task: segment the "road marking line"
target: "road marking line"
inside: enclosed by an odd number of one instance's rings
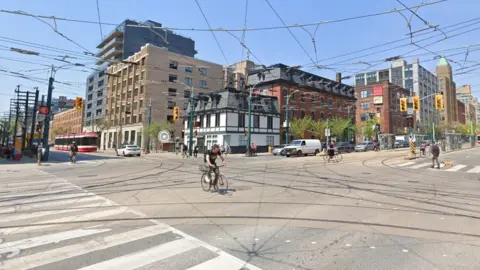
[[[19,197],[28,196],[34,196],[47,195],[54,194],[67,191],[76,190],[78,190],[74,187],[70,187],[65,189],[55,190],[45,192],[25,193],[19,193],[6,195],[2,195],[1,194],[0,199],[9,198]]]
[[[480,166],[475,166],[475,167],[467,171],[467,173],[480,173]]]
[[[0,229],[0,233],[5,235],[15,233],[22,233],[34,231],[52,227],[64,225],[63,223],[85,221],[92,220],[120,214],[124,213],[129,209],[126,207],[120,207],[110,210],[97,212],[89,213],[82,215],[69,216],[57,219],[33,223],[32,225],[39,225],[37,226],[24,227],[22,226],[14,227],[12,228]],[[41,224],[47,224],[50,223],[58,223],[60,224],[46,225]]]
[[[217,256],[217,257],[195,266],[187,269],[188,270],[214,270],[233,269],[241,269],[245,265],[240,262],[232,262],[229,258],[222,256]]]
[[[33,218],[32,219],[51,215],[69,213],[84,210],[82,209],[67,209],[65,210],[61,210],[45,211],[30,213],[29,212],[22,214],[12,215],[8,215],[4,216],[0,219],[0,223],[15,221],[27,219]]]
[[[57,262],[63,260],[83,255],[88,253],[106,249],[115,246],[120,245],[142,239],[170,231],[170,227],[167,225],[156,225],[136,230],[129,231],[124,233],[107,236],[102,239],[102,241],[94,240],[89,240],[91,241],[71,245],[60,248],[44,251],[27,256],[20,257],[16,259],[3,261],[2,266],[6,269],[14,269],[18,270],[25,269],[29,269]],[[159,254],[155,254],[156,257]]]
[[[54,180],[48,180],[30,181],[19,181],[15,180],[15,182],[2,182],[2,184],[6,185],[6,187],[28,186],[28,187],[32,186],[43,185],[55,184],[59,184],[63,183],[62,181]]]
[[[199,246],[185,238],[176,240],[142,251],[105,261],[79,269],[80,270],[101,270],[120,269],[125,270],[136,269],[141,267],[182,253],[198,247]],[[232,266],[227,268],[220,268],[223,269],[232,269]]]
[[[416,169],[428,166],[430,165],[431,167],[431,163],[424,163],[416,165],[409,167],[407,168],[411,169]]]
[[[86,198],[92,197],[96,197],[95,193],[79,192],[78,193],[64,194],[53,195],[37,197],[29,198],[22,199],[22,201],[18,200],[6,201],[0,202],[0,207],[16,205],[19,205],[29,203],[34,203],[38,201],[43,202],[48,202],[53,200],[68,199],[75,198],[79,199],[83,197]],[[102,197],[97,197],[100,198]]]
[[[398,164],[391,166],[394,167],[403,167],[415,164],[415,162],[405,162],[407,163]]]
[[[466,165],[457,165],[449,169],[444,170],[446,171],[457,171],[466,167],[468,166]]]
[[[51,234],[44,235],[36,237],[24,239],[17,241],[0,244],[0,254],[8,253],[12,253],[18,250],[22,250],[41,246],[49,244],[56,243],[63,241],[82,237],[91,235],[96,234],[107,232],[112,229],[79,229],[62,232]]]

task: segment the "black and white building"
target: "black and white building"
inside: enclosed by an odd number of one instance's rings
[[[194,119],[197,124],[194,128],[193,145],[198,145],[201,152],[205,149],[209,149],[214,144],[229,146],[231,153],[245,153],[248,139],[245,133],[248,129],[248,93],[244,91],[240,91],[232,89],[224,89],[205,95],[200,95],[196,97],[194,101],[195,115]],[[257,145],[257,152],[263,152],[267,151],[268,147],[280,144],[280,111],[277,97],[253,94],[252,99],[251,136],[251,142]],[[190,103],[184,111],[184,129],[185,135],[184,143],[189,146],[189,129],[188,124],[190,108]]]

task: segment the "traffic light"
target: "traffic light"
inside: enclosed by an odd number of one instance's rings
[[[439,94],[437,95],[435,95],[435,109],[438,110],[442,110],[444,109],[443,96],[444,95]]]
[[[407,112],[407,98],[400,98],[400,112]]]
[[[413,104],[413,110],[418,111],[420,110],[420,100],[419,96],[415,96],[412,98]]]
[[[82,110],[83,108],[83,98],[81,97],[76,97],[75,104],[75,110]]]
[[[180,118],[179,109],[178,107],[174,107],[173,110],[173,120],[175,121],[179,119]]]

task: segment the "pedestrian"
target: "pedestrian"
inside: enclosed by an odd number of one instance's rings
[[[44,151],[43,146],[42,144],[39,144],[37,148],[37,165],[40,166],[41,164],[41,159],[44,152],[42,151]]]
[[[183,144],[183,151],[182,158],[183,158],[187,157],[188,159],[187,150],[188,152],[188,148],[186,144]]]
[[[225,145],[223,144],[220,149],[221,150],[221,154],[224,155],[225,153]]]
[[[196,146],[195,144],[193,155],[194,153],[194,157],[197,158],[198,156],[199,149],[197,144]]]
[[[440,169],[440,164],[438,159],[440,154],[440,150],[437,142],[432,142],[432,144],[430,148],[430,152],[432,155],[432,164],[431,168],[434,168],[435,166],[435,162],[437,165],[437,169]]]

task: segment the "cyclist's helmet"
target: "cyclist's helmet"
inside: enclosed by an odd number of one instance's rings
[[[219,145],[218,144],[214,144],[213,146],[212,144],[212,149],[219,149]]]

